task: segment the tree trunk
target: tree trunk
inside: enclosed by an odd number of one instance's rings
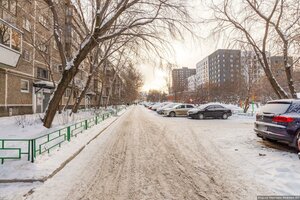
[[[99,97],[98,106],[99,109],[101,106],[101,104],[103,93],[104,82],[102,80],[101,85],[101,89]]]
[[[72,85],[72,86],[70,94],[68,97],[68,99],[65,106],[64,106],[63,110],[66,111],[71,99],[71,97],[72,97],[75,85],[74,83],[74,79],[73,78]]]
[[[288,98],[288,95],[287,95],[274,77],[270,69],[265,69],[265,72],[268,79],[274,91],[278,97],[279,98],[281,99]]]
[[[246,100],[245,100],[243,112],[246,113],[247,113],[248,110],[250,105],[250,98],[251,97],[247,96]]]
[[[63,97],[65,91],[71,81],[74,77],[77,71],[75,67],[74,67],[69,70],[65,70],[63,73],[62,78],[60,82],[57,86],[57,88],[53,95],[53,96],[50,101],[43,120],[43,124],[46,128],[50,128],[52,124],[54,118],[59,107],[60,102],[62,97]]]
[[[110,96],[112,95],[113,86],[117,76],[117,74],[115,71],[113,79],[110,85],[110,88],[107,99],[106,106],[107,107],[110,100]]]
[[[288,86],[292,97],[296,99],[297,98],[297,94],[295,90],[294,84],[291,71],[293,65],[289,65],[288,60],[288,43],[286,42],[284,42],[284,53],[283,51],[284,57],[284,66],[287,79]]]
[[[77,113],[81,102],[83,98],[84,98],[87,91],[89,87],[93,76],[91,75],[89,76],[88,77],[86,84],[84,88],[81,92],[79,96],[76,100],[75,104],[73,105],[71,114],[70,115],[73,113]]]
[[[265,73],[274,91],[280,100],[281,99],[288,98],[288,96],[287,94],[282,88],[277,81],[273,75],[272,70],[271,72],[267,56],[265,52],[263,51],[262,55],[263,59],[261,64],[264,64],[265,67],[263,67]],[[257,57],[259,58],[259,55],[256,50]]]

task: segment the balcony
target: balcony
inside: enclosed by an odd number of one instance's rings
[[[20,58],[20,57],[22,50],[22,31],[18,29],[4,20],[0,19],[0,67],[16,67]]]

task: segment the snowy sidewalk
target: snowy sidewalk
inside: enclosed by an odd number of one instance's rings
[[[118,116],[113,116],[103,121],[99,124],[95,126],[81,134],[78,134],[77,137],[73,137],[71,142],[64,143],[61,148],[57,148],[52,151],[48,154],[46,153],[37,157],[34,163],[29,162],[25,160],[11,161],[5,161],[5,165],[0,165],[0,183],[11,182],[16,182],[21,181],[25,182],[40,181],[44,181],[47,177],[52,176],[55,171],[65,165],[68,160],[73,156],[78,153],[92,140],[96,137],[108,127],[115,121],[125,112],[131,108],[127,108],[127,110],[124,110],[119,113]]]

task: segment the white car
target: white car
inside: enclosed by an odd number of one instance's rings
[[[155,111],[157,111],[157,109],[158,109],[170,103],[171,102],[165,102],[156,104],[154,106],[153,105],[151,109]]]

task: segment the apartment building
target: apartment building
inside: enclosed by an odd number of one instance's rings
[[[196,75],[198,82],[199,86],[209,82],[209,63],[208,65],[209,61],[207,56],[206,58],[202,59],[199,63],[196,64]]]
[[[242,51],[241,54],[241,59],[242,73],[247,83],[253,83],[257,81],[264,75],[264,71],[262,66],[257,57],[256,53],[252,51]],[[268,55],[268,59],[270,59],[269,53]]]
[[[241,76],[241,51],[239,50],[224,49],[220,49],[208,56],[209,74],[209,83],[218,87],[226,83],[232,83],[239,79]]]
[[[51,95],[54,91],[61,77],[63,71],[57,46],[52,35],[53,33],[53,23],[50,11],[48,7],[43,1],[35,0],[0,0],[0,116],[34,113],[44,112],[48,105]],[[61,1],[55,0],[55,5],[58,9],[60,22],[60,38],[64,42],[67,53],[70,57],[75,53],[85,35],[77,12],[73,5],[67,5],[65,1]],[[83,61],[78,74],[70,85],[61,101],[61,106],[65,106],[67,102],[72,105],[82,89],[88,77],[90,66],[87,59]],[[81,103],[82,106],[91,105],[97,105],[98,100],[101,92],[101,80],[96,77],[93,80],[85,99]]]
[[[188,90],[188,77],[189,77],[196,74],[196,69],[192,69],[185,67],[178,69],[173,69],[172,72],[172,91],[173,93],[180,92]]]
[[[200,80],[198,80],[196,75],[198,75],[196,74],[194,75],[193,75],[189,77],[188,78],[188,92],[192,92],[196,90],[199,84],[198,85],[199,81]]]
[[[273,73],[273,75],[277,81],[278,81],[280,85],[286,88],[287,86],[287,79],[284,64],[284,57],[282,56],[271,56],[270,58],[270,62],[271,70]],[[292,71],[295,71],[295,65],[293,65],[293,61],[294,62],[292,57],[289,57],[288,60],[288,64],[291,66],[293,66]],[[293,77],[296,79],[297,79],[297,77]]]
[[[55,48],[53,39],[51,39],[51,24],[50,13],[41,2],[35,1],[20,1],[12,0],[4,1],[2,0],[0,6],[0,47],[1,51],[0,58],[0,109],[0,116],[37,112],[41,112],[45,109],[50,98],[51,92],[54,88],[54,83],[50,81],[50,69],[54,68],[56,59],[58,64],[61,60],[55,54]],[[56,68],[52,74],[54,80],[59,79],[59,73]]]

